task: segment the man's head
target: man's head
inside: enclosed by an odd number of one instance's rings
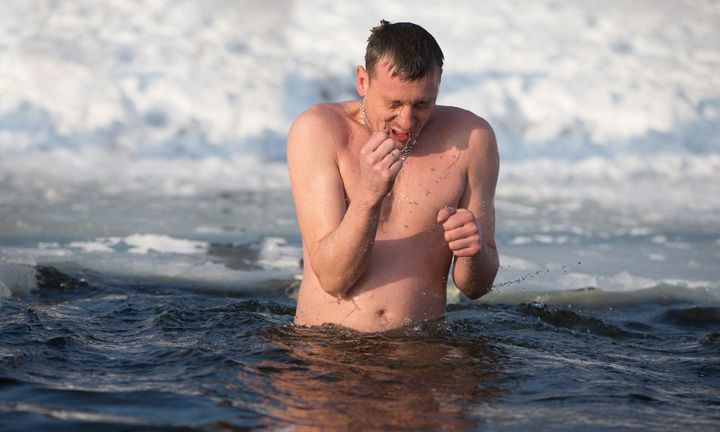
[[[380,25],[372,28],[366,49],[365,62],[365,67],[372,79],[378,62],[385,61],[392,65],[393,75],[408,81],[413,81],[424,76],[436,67],[438,71],[442,72],[444,57],[442,50],[432,35],[419,25],[407,22],[391,23],[382,19]]]
[[[419,136],[420,132],[430,119],[438,94],[444,56],[440,48],[432,35],[418,25],[410,23],[392,23],[382,20],[380,26],[372,28],[366,51],[366,67],[358,66],[356,71],[357,79],[356,83],[358,95],[363,98],[363,107],[357,120],[372,131],[389,130],[389,137],[399,143],[406,143],[413,137]]]

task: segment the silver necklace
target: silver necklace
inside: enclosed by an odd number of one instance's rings
[[[419,135],[411,137],[402,152],[401,160],[405,161],[409,155],[413,148],[416,142]],[[368,122],[365,110],[365,101],[364,97],[361,101],[360,110],[360,116],[362,120],[365,127],[370,135],[372,134],[372,130]]]

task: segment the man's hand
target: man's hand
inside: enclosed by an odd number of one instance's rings
[[[360,163],[361,185],[376,198],[382,200],[390,191],[395,179],[403,164],[401,153],[397,148],[397,143],[388,137],[387,131],[381,131],[373,133],[366,145],[360,150]]]
[[[469,210],[461,208],[446,207],[439,210],[437,217],[437,223],[442,225],[444,231],[444,238],[455,257],[470,257],[475,255],[482,249],[483,243],[482,233],[479,228],[479,224],[474,214]]]

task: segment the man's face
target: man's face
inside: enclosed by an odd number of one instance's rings
[[[373,131],[384,130],[389,130],[390,138],[399,143],[406,144],[410,138],[418,136],[420,132],[429,119],[438,95],[440,80],[440,72],[437,68],[416,81],[405,81],[399,77],[392,75],[392,65],[384,60],[378,63],[371,78],[365,73],[367,79],[363,81],[359,74],[358,91],[364,91],[366,112],[368,123]]]

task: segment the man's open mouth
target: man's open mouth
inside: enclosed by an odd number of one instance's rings
[[[390,128],[390,138],[395,141],[400,142],[406,142],[410,137],[410,133],[408,132],[400,132],[394,129]]]

